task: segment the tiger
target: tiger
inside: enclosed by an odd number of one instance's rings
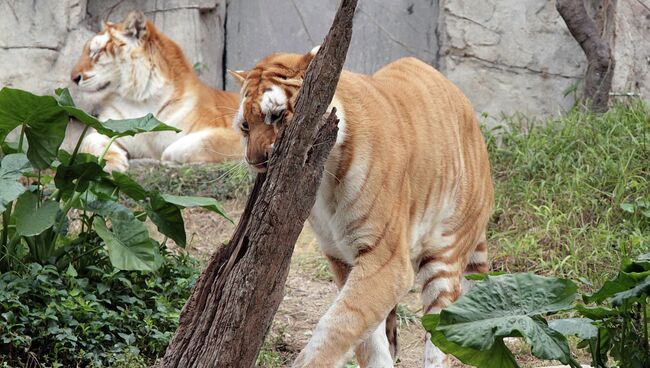
[[[71,72],[71,80],[83,94],[100,101],[97,116],[99,120],[137,118],[152,112],[160,121],[182,130],[182,133],[166,132],[145,133],[132,137],[118,138],[106,151],[106,172],[128,170],[128,158],[149,158],[179,163],[198,162],[220,162],[226,160],[240,160],[243,156],[239,135],[232,127],[231,120],[238,106],[238,94],[214,89],[200,80],[178,45],[159,30],[142,12],[135,11],[128,14],[121,23],[102,22],[102,30],[86,42],[81,55]],[[92,130],[83,140],[80,151],[98,155],[102,154],[110,139]]]
[[[486,229],[493,205],[493,187],[486,145],[472,105],[457,87],[431,66],[413,57],[405,57],[392,62],[370,76],[343,70],[329,109],[334,108],[339,121],[335,144],[324,165],[324,173],[308,221],[328,262],[339,291],[335,300],[316,325],[312,335],[293,363],[293,367],[341,367],[353,349],[360,367],[393,367],[397,356],[396,306],[401,299],[416,283],[421,287],[422,313],[436,313],[457,299],[468,287],[463,274],[488,272]],[[246,160],[255,172],[269,171],[269,159],[279,130],[293,119],[295,101],[309,65],[317,52],[317,48],[305,54],[276,53],[266,57],[248,71],[228,71],[241,86],[239,108],[232,123],[242,136]],[[424,367],[442,367],[450,364],[447,356],[430,342],[429,335],[425,335]]]

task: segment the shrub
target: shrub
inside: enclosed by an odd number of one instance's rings
[[[0,145],[3,155],[0,161],[0,211],[3,215],[0,230],[0,362],[5,365],[92,366],[146,366],[162,353],[178,322],[179,313],[197,276],[196,266],[187,256],[169,256],[164,245],[152,238],[144,221],[148,218],[165,237],[184,248],[186,237],[181,210],[187,207],[201,207],[225,216],[216,199],[170,195],[156,190],[147,190],[126,174],[104,172],[104,158],[79,152],[81,137],[73,152],[59,151],[69,119],[73,116],[86,126],[83,135],[91,128],[110,137],[111,143],[119,137],[153,131],[176,130],[148,115],[142,118],[101,122],[76,108],[67,90],[58,90],[55,96],[37,96],[21,90],[3,88],[0,92]],[[20,130],[17,142],[8,142],[6,138],[13,129]],[[120,203],[118,198],[126,198],[139,210],[134,210]]]
[[[167,256],[157,271],[148,273],[120,271],[111,267],[107,261],[78,270],[71,266],[63,273],[52,265],[28,264],[24,272],[8,272],[0,274],[0,362],[18,366],[33,361],[46,366],[119,366],[119,361],[132,368],[135,361],[145,367],[162,354],[178,323],[179,312],[185,302],[198,275],[195,262],[186,256]]]

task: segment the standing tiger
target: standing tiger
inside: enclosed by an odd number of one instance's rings
[[[354,349],[360,367],[392,367],[397,354],[396,305],[417,279],[422,288],[423,313],[436,313],[460,296],[464,273],[488,271],[485,231],[493,201],[493,190],[486,147],[472,107],[461,91],[432,67],[414,58],[402,58],[384,67],[371,76],[342,71],[331,106],[340,120],[336,143],[325,164],[325,171],[309,221],[328,260],[340,291],[335,301],[318,323],[311,338],[294,363],[294,367],[339,367],[344,363],[348,351]],[[233,123],[243,136],[247,161],[257,171],[264,172],[279,128],[292,119],[294,103],[308,66],[317,50],[304,55],[279,53],[266,57],[250,71],[230,72],[242,85],[240,107]],[[446,356],[426,339],[424,367],[440,367],[448,364]]]
[[[110,147],[106,155],[106,171],[125,171],[128,166],[128,158],[151,158],[182,163],[193,162],[218,162],[231,159],[240,159],[242,155],[239,135],[232,129],[231,121],[238,104],[238,94],[213,89],[201,82],[179,46],[157,29],[152,22],[147,20],[142,12],[132,12],[120,23],[104,22],[101,31],[86,43],[81,56],[71,73],[71,78],[81,91],[101,101],[98,116],[99,120],[137,118],[152,112],[159,120],[182,130],[182,133],[164,132],[147,133],[131,137],[118,138]],[[93,131],[84,138],[81,148],[83,152],[101,155],[110,138]],[[78,128],[68,130],[66,140],[70,146],[79,135]]]

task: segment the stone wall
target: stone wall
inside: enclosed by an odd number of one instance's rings
[[[415,56],[437,67],[464,90],[479,111],[495,116],[501,113],[521,112],[538,116],[553,114],[569,107],[573,101],[563,93],[583,76],[586,59],[558,15],[552,0],[361,0],[355,18],[355,29],[345,68],[368,74],[401,56]],[[130,10],[141,9],[167,34],[180,44],[204,81],[218,88],[234,89],[233,81],[226,77],[225,68],[248,69],[264,56],[274,51],[305,52],[321,42],[333,18],[338,0],[6,0],[0,2],[0,86],[8,85],[48,94],[56,87],[67,85],[69,72],[86,40],[99,30],[101,19],[120,21]],[[618,62],[614,80],[614,91],[648,95],[650,84],[648,69],[650,61],[650,12],[638,1],[618,0],[614,52]]]

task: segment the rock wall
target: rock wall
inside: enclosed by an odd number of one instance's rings
[[[346,68],[369,74],[391,61],[403,56],[415,56],[437,67],[462,88],[479,111],[494,116],[503,113],[521,112],[538,116],[553,114],[569,107],[574,101],[563,92],[578,82],[585,70],[585,58],[556,11],[554,0],[361,0],[359,4]],[[86,40],[99,30],[101,19],[119,21],[132,9],[142,9],[163,31],[180,44],[204,82],[219,88],[235,89],[234,82],[226,76],[225,69],[248,69],[266,55],[276,51],[305,52],[321,42],[333,18],[339,0],[30,0],[0,0],[0,86],[13,86],[47,94],[59,86],[68,85],[68,75]],[[650,11],[637,1],[618,0],[614,52],[618,63],[613,83],[615,92],[630,92],[647,96],[650,88],[650,44],[646,41],[650,35]]]
[[[456,82],[480,111],[495,114],[500,112],[511,113],[519,111],[538,116],[556,112],[570,106],[573,100],[564,97],[563,91],[576,82],[584,73],[585,57],[558,14],[553,1],[525,0],[508,1],[496,0],[441,0],[442,15],[439,19],[440,41],[440,67],[450,79]]]

